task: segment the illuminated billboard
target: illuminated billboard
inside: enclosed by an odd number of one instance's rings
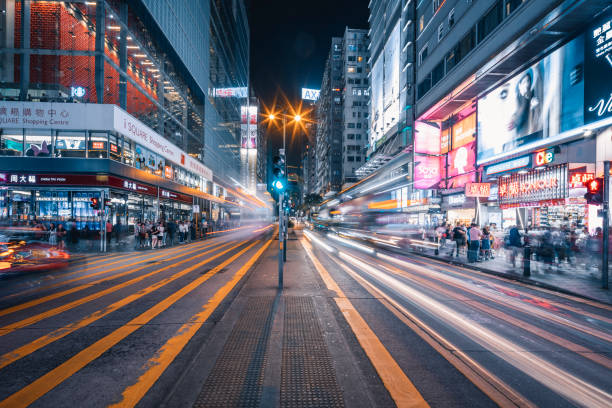
[[[415,121],[414,146],[414,152],[419,153],[436,155],[440,154],[440,127],[435,123],[429,123],[422,121]]]
[[[244,149],[257,149],[257,119],[258,111],[257,106],[241,106],[241,147]]]
[[[552,53],[520,73],[478,100],[478,163],[485,163],[551,143],[561,141],[564,137],[563,132],[584,125],[584,76],[583,72],[584,52],[584,35],[579,37]]]
[[[226,98],[246,98],[248,94],[248,87],[228,87],[226,88],[212,88],[211,93],[213,97]]]
[[[585,82],[585,123],[591,123],[612,116],[612,84],[610,80],[612,76],[612,12],[609,12],[594,23],[587,32],[585,39],[586,43],[585,56],[585,78],[589,79]]]
[[[318,99],[320,95],[320,90],[315,89],[303,88],[302,89],[302,99],[305,100],[309,100],[314,101],[318,100]]]
[[[398,22],[391,32],[384,47],[383,51],[374,62],[372,66],[371,77],[371,112],[370,145],[375,146],[377,141],[383,138],[387,132],[398,123],[400,116],[400,102],[399,98],[400,82],[400,26]]]
[[[414,188],[419,189],[427,189],[436,187],[442,178],[441,164],[440,157],[434,156],[423,156],[415,155],[414,162]]]
[[[466,117],[460,121],[455,124],[452,128],[452,148],[456,149],[464,145],[475,141],[476,129],[476,115],[475,113]]]
[[[475,162],[475,143],[471,142],[456,149],[449,152],[448,155],[448,176],[451,177],[467,173],[474,170]]]

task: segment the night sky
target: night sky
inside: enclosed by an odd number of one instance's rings
[[[272,106],[276,97],[278,103],[283,100],[281,92],[285,94],[292,105],[299,104],[301,97],[301,87],[320,89],[325,61],[331,45],[331,36],[342,36],[346,26],[353,28],[368,28],[368,0],[247,0],[251,38],[251,83],[256,95],[265,106]],[[298,164],[301,144],[296,137],[288,152],[288,164]],[[282,143],[282,135],[278,132],[270,131],[268,135],[270,140],[269,151],[274,150]]]

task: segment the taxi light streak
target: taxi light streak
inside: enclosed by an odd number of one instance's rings
[[[364,271],[403,295],[412,302],[417,303],[451,325],[459,328],[464,334],[504,360],[569,400],[577,402],[582,405],[592,407],[609,407],[612,403],[612,395],[576,377],[532,353],[505,339],[429,297],[370,265],[340,251],[339,257]]]
[[[334,248],[326,244],[309,232],[308,231],[304,231],[304,235],[311,241],[316,243],[322,247],[329,252],[332,253],[334,252]]]
[[[329,233],[327,237],[344,244],[355,248],[370,254],[374,255],[376,253],[373,249],[363,245],[355,243],[349,240],[345,239],[344,239],[333,234]]]

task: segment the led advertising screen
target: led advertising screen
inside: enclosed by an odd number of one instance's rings
[[[440,144],[440,154],[444,154],[448,152],[450,148],[450,128],[441,131]]]
[[[244,149],[255,149],[257,146],[257,112],[258,114],[257,106],[241,106],[241,147]]]
[[[472,172],[453,177],[447,180],[447,184],[446,188],[450,189],[461,188],[465,187],[467,184],[475,182],[476,178],[476,172]]]
[[[415,160],[414,175],[414,187],[417,189],[427,189],[435,187],[440,181],[442,177],[441,170],[440,158],[436,156],[423,156],[415,155],[414,162]]]
[[[400,23],[398,22],[391,33],[385,45],[384,52],[384,66],[383,89],[384,118],[383,129],[383,133],[388,131],[392,127],[399,121],[400,108],[399,101],[400,71]]]
[[[456,149],[464,145],[475,141],[476,129],[476,117],[475,113],[466,117],[460,121],[455,124],[452,128],[452,148]]]
[[[419,153],[436,155],[440,154],[440,127],[435,123],[429,123],[421,121],[415,121],[414,146],[414,152]]]
[[[374,145],[376,141],[383,137],[384,133],[383,126],[383,69],[384,59],[381,54],[372,66],[371,77],[371,126],[370,145]]]
[[[448,155],[448,176],[451,177],[467,173],[474,170],[476,153],[475,150],[476,146],[474,141],[449,152]]]
[[[612,12],[597,20],[595,23],[585,35],[586,46],[585,47],[585,77],[589,79],[585,82],[585,123],[595,122],[612,116],[612,76]]]
[[[584,56],[584,36],[581,36],[552,53],[478,100],[478,164],[484,163],[535,148],[544,144],[560,141],[563,137],[562,132],[581,126],[584,122],[584,78],[583,74]]]

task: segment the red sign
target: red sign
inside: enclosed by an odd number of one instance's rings
[[[517,197],[517,196],[545,190],[556,189],[559,185],[557,177],[551,177],[549,178],[545,178],[534,181],[512,181],[509,183],[500,183],[499,192],[500,197],[508,196],[511,197]]]
[[[465,193],[466,197],[489,197],[490,193],[490,189],[491,183],[468,183],[465,187]]]
[[[570,175],[570,177],[569,184],[571,188],[583,188],[586,182],[594,179],[594,173],[575,173]]]
[[[92,142],[92,149],[97,150],[104,150],[104,142]]]
[[[172,180],[174,178],[173,175],[173,168],[170,166],[165,166],[164,171],[165,178]]]
[[[108,176],[108,185],[112,186],[153,196],[157,196],[157,187],[139,183],[113,176]]]
[[[163,198],[175,200],[184,202],[190,204],[193,202],[192,197],[188,195],[175,192],[163,189],[160,189],[160,197]]]
[[[118,151],[118,146],[116,144],[112,143],[110,143],[110,151],[114,153],[117,153]]]

